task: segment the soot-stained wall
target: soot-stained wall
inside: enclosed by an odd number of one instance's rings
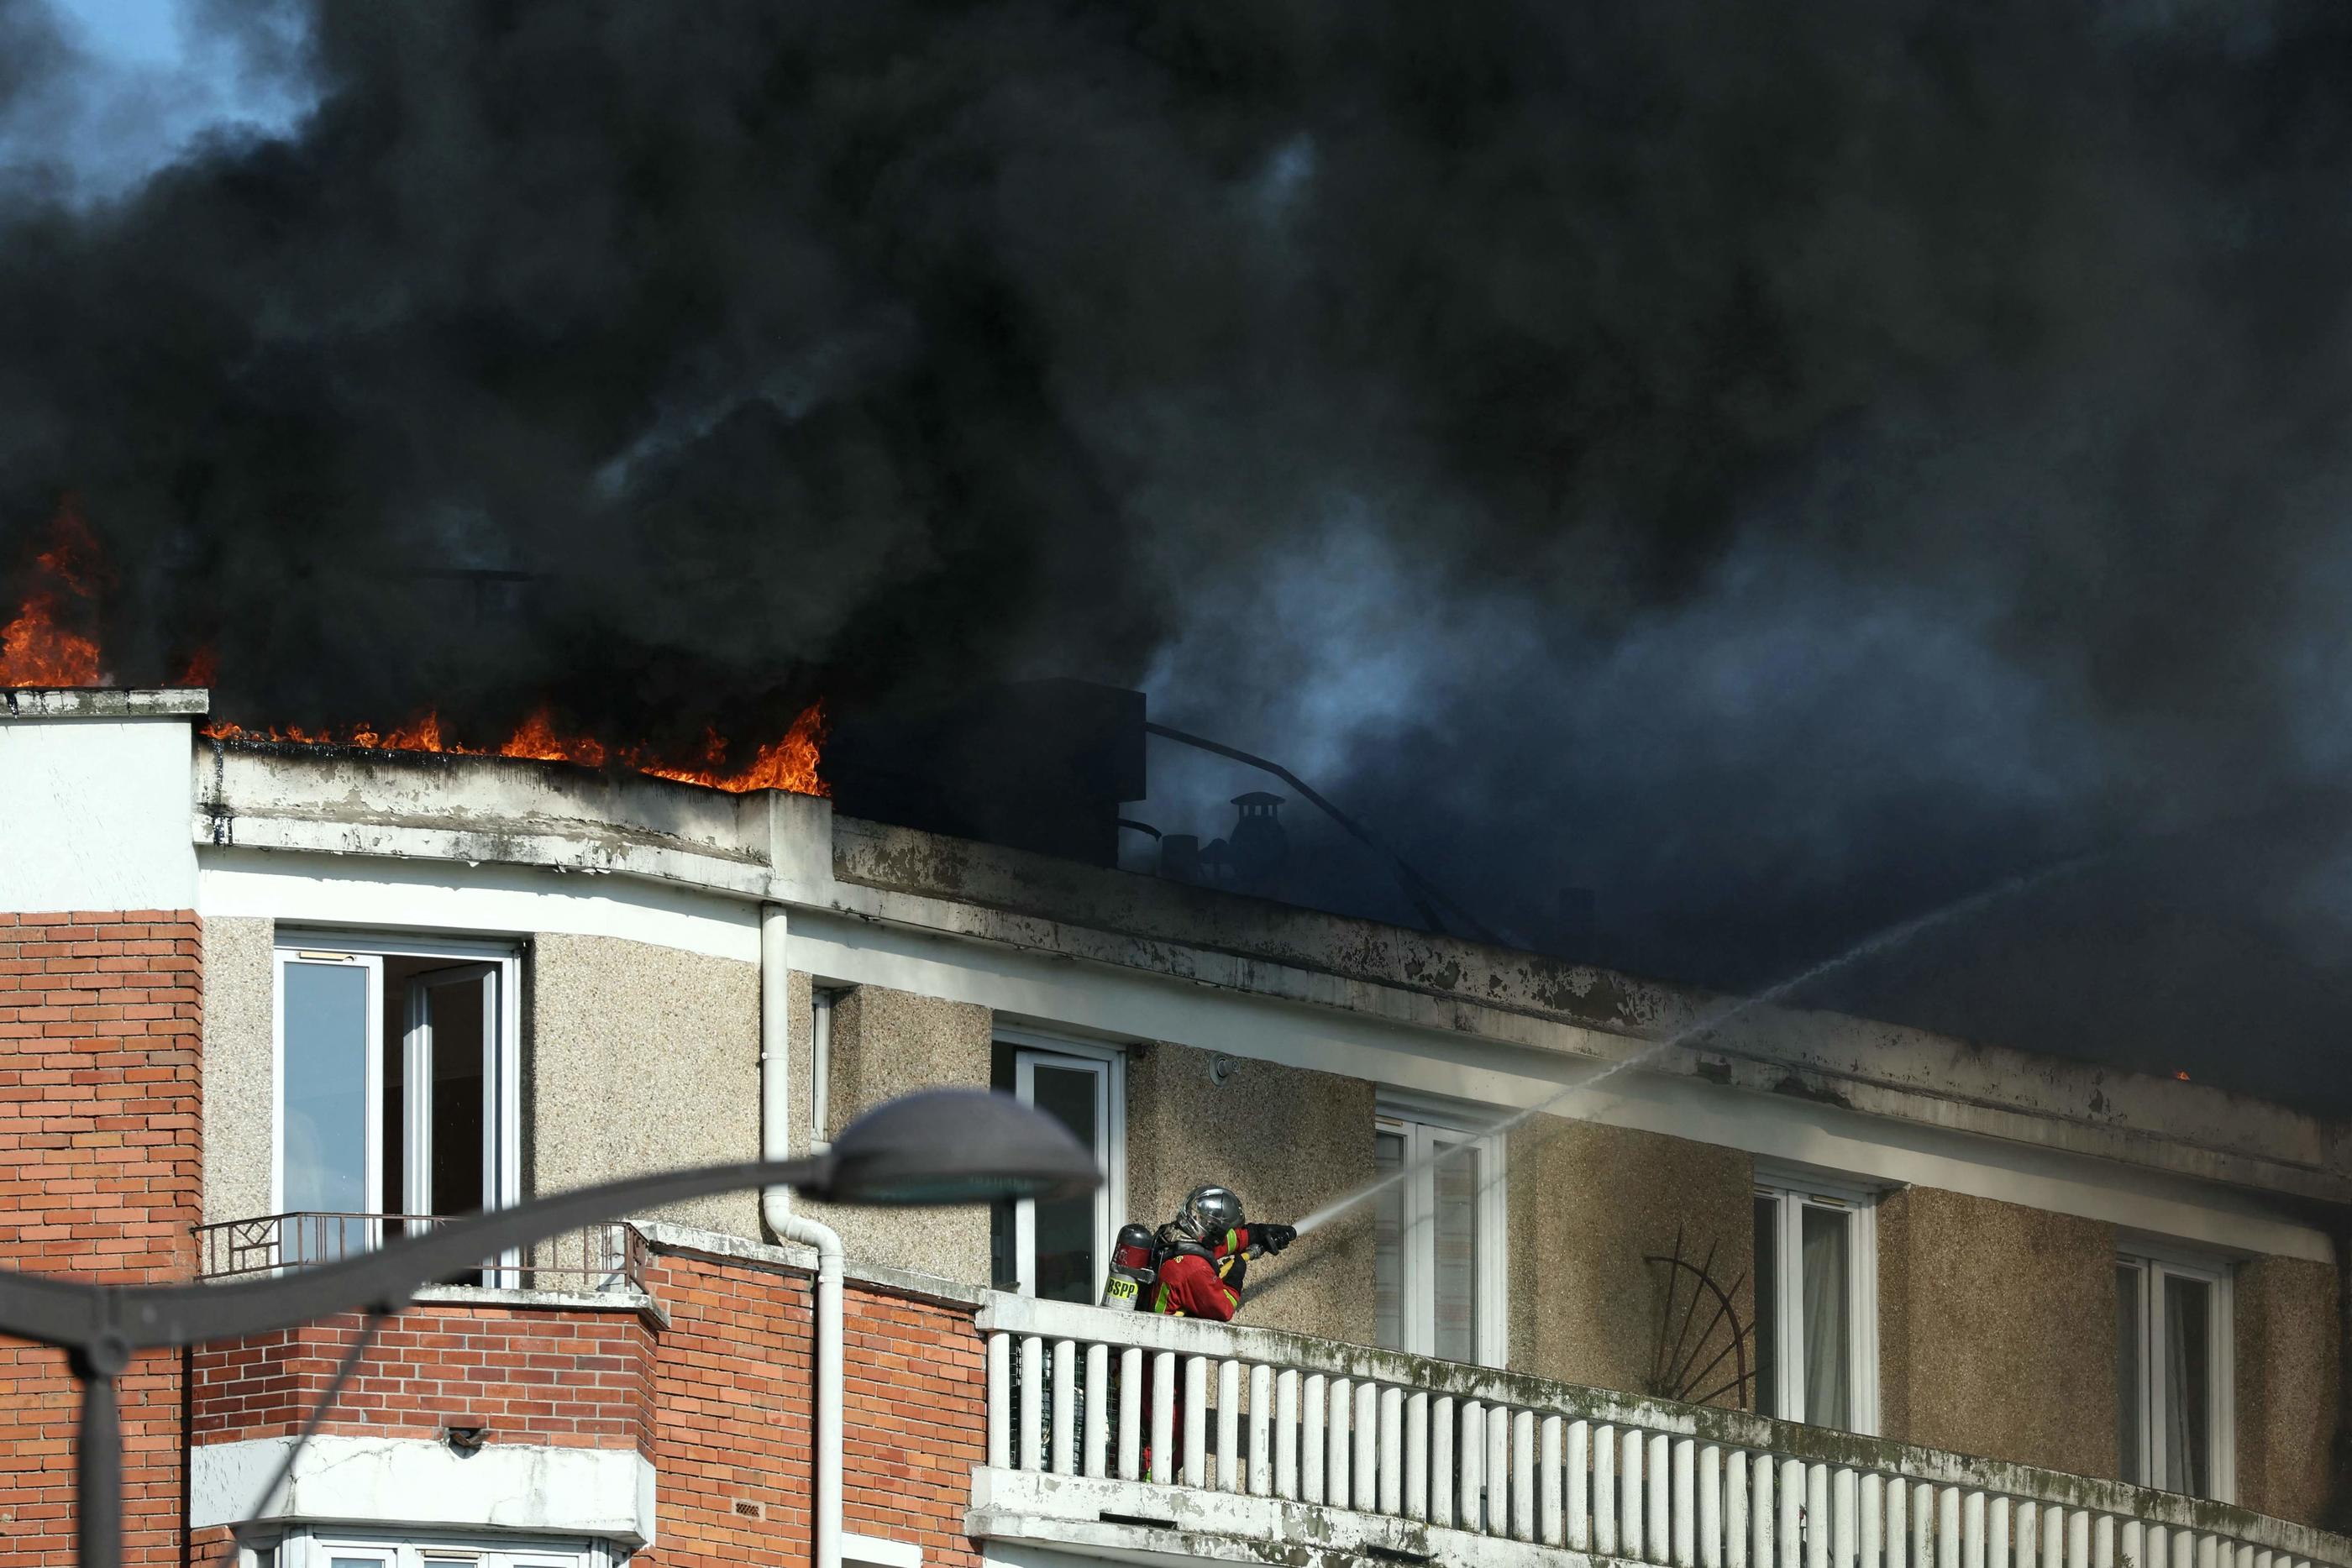
[[[1507,1134],[1511,1366],[1519,1371],[1599,1387],[1646,1393],[1657,1355],[1670,1270],[1645,1260],[1673,1254],[1679,1232],[1683,1255],[1696,1264],[1714,1253],[1708,1273],[1731,1294],[1743,1323],[1751,1321],[1752,1166],[1742,1152],[1654,1134],[1546,1115]],[[1715,1328],[1694,1371],[1727,1344],[1730,1330]],[[1677,1284],[1675,1312],[1690,1299],[1687,1276]],[[1734,1358],[1726,1357],[1718,1380],[1735,1380]],[[1712,1403],[1738,1405],[1735,1390]],[[1711,1307],[1698,1313],[1698,1325],[1711,1322]]]
[[[2117,1471],[2115,1273],[2117,1233],[2110,1224],[1937,1189],[1916,1186],[1886,1196],[1877,1207],[1881,1316],[1881,1433],[1900,1441],[2095,1476],[2113,1476]]]
[[[2315,1524],[2328,1510],[2335,1478],[2331,1473],[2341,1376],[2337,1278],[2331,1263],[2267,1256],[2241,1264],[2234,1274],[2237,1469],[2240,1503],[2261,1511]]]

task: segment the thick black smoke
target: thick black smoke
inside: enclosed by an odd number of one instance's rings
[[[1274,755],[1347,801],[1497,926],[1652,973],[1751,985],[2004,873],[2090,849],[2106,861],[1851,986],[1840,999],[1956,1028],[2160,1066],[2221,1035],[2269,1088],[2334,1075],[2352,873],[2341,813],[2312,803],[2352,751],[2346,442],[2352,404],[2352,16],[2340,5],[2136,0],[1339,3],[647,5],[332,3],[254,46],[297,47],[318,106],[289,138],[219,136],[118,200],[90,203],[37,167],[0,178],[0,570],[71,494],[121,573],[105,627],[116,672],[150,679],[209,643],[230,717],[386,723],[425,705],[491,731],[551,696],[574,723],[632,735],[775,721],[820,691],[841,707],[1047,671],[1148,685],[1156,716]],[[73,101],[76,61],[35,0],[0,0],[0,129]],[[1155,754],[1163,827],[1217,831],[1205,800],[1253,782]],[[1389,894],[1333,855],[1302,873],[1301,895],[1376,905]],[[1562,888],[1592,890],[1591,931],[1562,915]]]

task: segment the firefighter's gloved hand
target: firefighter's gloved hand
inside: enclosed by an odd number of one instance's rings
[[[1298,1233],[1294,1227],[1277,1224],[1268,1224],[1250,1227],[1252,1239],[1270,1254],[1277,1254],[1297,1239]]]

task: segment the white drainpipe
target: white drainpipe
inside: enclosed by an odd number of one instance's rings
[[[781,1240],[814,1246],[819,1255],[815,1295],[814,1568],[841,1568],[843,1531],[844,1377],[844,1245],[835,1230],[792,1210],[790,1187],[779,1186],[763,1190],[761,1213],[769,1229]],[[787,915],[782,905],[765,904],[761,911],[761,1130],[762,1160],[791,1158],[789,1106]]]

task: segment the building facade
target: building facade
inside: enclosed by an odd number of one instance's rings
[[[1107,1181],[1094,1200],[941,1210],[795,1209],[843,1240],[841,1420],[820,1410],[818,1259],[753,1191],[693,1201],[484,1260],[380,1326],[348,1318],[139,1362],[124,1383],[130,1555],[151,1565],[236,1554],[253,1568],[554,1568],[593,1562],[993,1563],[1627,1561],[1708,1568],[2265,1568],[2352,1561],[2340,1536],[2347,1130],[2290,1107],[1833,1015],[1749,1007],[1554,960],[849,818],[798,794],[741,794],[529,761],[244,745],[203,738],[201,692],[6,693],[0,718],[0,1261],[131,1282],[244,1277],[343,1255],[448,1217],[617,1176],[819,1146],[868,1107],[932,1083],[998,1087],[1060,1117],[1097,1151]],[[1284,1257],[1256,1262],[1234,1326],[1094,1308],[1118,1225],[1161,1220],[1204,1181],[1235,1187],[1257,1218],[1314,1221]],[[0,1563],[70,1560],[73,1386],[53,1352],[0,1343]],[[317,1400],[364,1337],[351,1381],[276,1485]],[[823,1481],[838,1444],[838,1528]]]

